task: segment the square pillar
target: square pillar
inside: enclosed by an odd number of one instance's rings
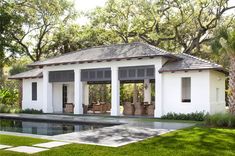
[[[74,72],[74,114],[83,114],[83,105],[82,107],[83,101],[83,83],[81,81],[81,70],[79,69],[75,69]]]
[[[52,83],[49,83],[49,72],[47,70],[43,70],[43,113],[53,113],[53,109],[52,100],[53,96],[52,98],[53,95],[52,94]]]
[[[162,86],[163,81],[162,74],[157,71],[161,68],[157,65],[155,65],[155,106],[154,117],[160,118],[163,114],[163,110],[162,106],[163,102],[162,98],[163,90],[163,84]]]
[[[152,103],[151,102],[151,84],[149,79],[144,79],[144,102]]]
[[[111,85],[112,90],[111,93],[112,91],[111,100],[111,116],[119,116],[120,114],[120,82],[118,78],[118,67],[112,67],[111,70],[111,83],[112,87]]]
[[[84,104],[88,106],[89,104],[89,84],[88,86],[87,82],[83,82],[83,96]]]

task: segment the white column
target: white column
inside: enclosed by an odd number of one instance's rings
[[[162,87],[163,89],[162,82],[163,84],[162,79],[162,74],[157,71],[160,69],[159,65],[155,65],[155,106],[154,117],[160,118],[163,114],[162,107],[163,102],[162,99],[163,90]]]
[[[53,113],[53,109],[52,100],[53,96],[52,98],[53,95],[52,94],[52,83],[49,83],[49,72],[47,70],[43,70],[43,112],[46,113]]]
[[[74,107],[75,105],[74,110],[74,114],[83,114],[83,105],[82,107],[83,99],[83,83],[81,81],[81,70],[79,69],[75,69],[74,72]]]
[[[144,82],[144,102],[152,103],[151,102],[151,84],[149,79],[145,79]]]
[[[133,94],[133,102],[134,104],[138,102],[137,89],[137,85],[138,84],[134,83]]]
[[[111,115],[114,116],[119,116],[120,114],[120,81],[118,79],[118,67],[112,67],[111,70],[111,83],[112,87],[111,85],[112,90],[111,103],[112,101],[111,108]]]
[[[83,82],[83,97],[84,103],[85,105],[89,105],[89,84],[88,86],[87,82]]]

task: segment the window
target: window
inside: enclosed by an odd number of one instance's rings
[[[186,78],[182,78],[182,102],[191,102],[191,78],[189,77],[184,77]]]
[[[219,102],[219,88],[216,88],[216,102]]]
[[[32,82],[32,100],[35,101],[37,100],[37,83],[36,82]]]

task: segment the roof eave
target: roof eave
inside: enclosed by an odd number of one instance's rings
[[[92,60],[76,61],[71,61],[65,62],[53,63],[37,64],[29,64],[28,67],[41,67],[45,66],[60,65],[75,64],[79,63],[77,64],[89,63],[96,62],[111,61],[117,60],[117,61],[129,59],[138,59],[147,58],[162,57],[170,58],[176,60],[182,59],[181,58],[176,56],[172,54],[168,54],[164,55],[156,55],[140,56],[133,57],[119,58],[103,59],[96,60]]]
[[[8,77],[8,79],[12,79],[10,80],[17,79],[15,80],[27,79],[39,78],[43,78],[43,76],[32,76],[30,77]]]
[[[185,71],[191,71],[200,70],[198,71],[205,70],[215,70],[223,73],[227,75],[229,72],[225,69],[223,67],[219,67],[217,68],[200,68],[186,69],[181,69],[167,70],[163,70],[161,69],[160,68],[159,73],[170,72]]]

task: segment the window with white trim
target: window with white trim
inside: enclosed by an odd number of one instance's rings
[[[37,101],[37,82],[32,82],[32,101]]]
[[[181,80],[182,95],[182,102],[191,102],[191,78],[189,77],[183,77]]]

